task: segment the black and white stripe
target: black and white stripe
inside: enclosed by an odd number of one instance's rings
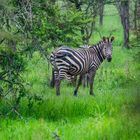
[[[82,46],[81,48],[75,49],[67,47],[64,46],[59,48],[53,52],[51,53],[50,60],[52,64],[55,76],[56,84],[57,95],[61,94],[60,93],[60,81],[63,79],[72,80],[78,75],[80,75],[79,81],[74,93],[76,96],[77,92],[78,88],[79,88],[80,80],[84,74],[89,73],[90,79],[95,79],[94,78],[96,71],[105,58],[109,59],[110,60],[112,56],[112,42],[114,38],[112,37],[111,39],[107,38],[105,38],[97,44],[93,46]],[[90,94],[93,94],[92,89],[92,85],[90,87]],[[93,84],[93,80],[90,83]]]

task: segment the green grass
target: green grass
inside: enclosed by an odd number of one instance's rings
[[[38,52],[34,53],[33,58],[29,62],[25,73],[23,74],[24,78],[28,84],[26,86],[28,93],[33,95],[36,94],[42,96],[43,100],[39,102],[35,101],[30,109],[28,107],[28,102],[26,98],[22,99],[21,103],[19,107],[19,111],[23,117],[23,120],[16,117],[8,116],[10,117],[0,117],[0,140],[49,140],[58,139],[54,136],[57,135],[62,140],[132,140],[140,140],[140,82],[140,68],[139,57],[135,55],[139,52],[138,48],[133,48],[129,50],[124,49],[121,47],[122,41],[122,30],[118,16],[109,16],[110,10],[116,12],[113,6],[109,7],[106,7],[105,12],[108,16],[105,17],[104,22],[104,26],[99,30],[105,35],[109,35],[112,28],[117,30],[113,33],[116,39],[113,45],[113,58],[112,63],[104,62],[98,71],[95,80],[94,87],[95,97],[91,97],[89,94],[89,89],[87,88],[80,87],[78,94],[78,97],[73,97],[74,87],[68,86],[66,81],[63,82],[61,88],[61,94],[59,98],[55,94],[55,89],[50,88],[49,85],[51,74],[51,67],[49,70],[47,61],[40,57]],[[94,33],[92,42],[97,42],[100,38],[98,33]],[[3,106],[0,106],[0,110],[8,110],[9,108],[3,100]]]

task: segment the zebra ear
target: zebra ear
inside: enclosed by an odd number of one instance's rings
[[[111,38],[111,42],[113,42],[114,38],[115,39],[113,35]]]
[[[106,41],[106,37],[104,35],[103,37],[103,41],[105,42]]]

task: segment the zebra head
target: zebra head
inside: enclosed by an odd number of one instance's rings
[[[103,54],[109,63],[110,61],[111,63],[112,57],[112,43],[114,39],[113,35],[111,38],[107,37],[103,37],[103,45],[104,43],[103,48]]]

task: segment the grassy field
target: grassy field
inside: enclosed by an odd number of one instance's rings
[[[133,48],[129,50],[123,49],[121,45],[123,40],[122,35],[122,30],[119,17],[110,15],[110,11],[116,12],[113,6],[106,6],[105,11],[104,26],[100,30],[101,33],[106,36],[110,34],[110,31],[114,30],[112,34],[116,37],[113,46],[113,58],[112,63],[104,62],[98,71],[96,76],[94,85],[95,97],[91,97],[89,94],[89,89],[87,88],[80,87],[78,97],[73,97],[74,87],[68,86],[67,82],[63,82],[61,88],[61,96],[57,97],[55,94],[55,89],[49,88],[49,83],[51,75],[51,69],[48,69],[48,65],[47,61],[40,57],[38,52],[34,53],[33,58],[28,63],[26,71],[23,75],[26,81],[29,94],[36,94],[43,97],[43,101],[39,102],[33,102],[32,107],[28,108],[28,103],[25,98],[22,101],[19,108],[19,112],[21,112],[23,119],[8,117],[7,118],[1,117],[0,120],[0,140],[54,140],[52,139],[61,140],[140,140],[140,82],[140,59],[137,54],[140,48]],[[101,39],[97,31],[93,36],[91,43],[95,43]],[[1,108],[6,110],[6,107]],[[133,37],[131,34],[131,41]]]

